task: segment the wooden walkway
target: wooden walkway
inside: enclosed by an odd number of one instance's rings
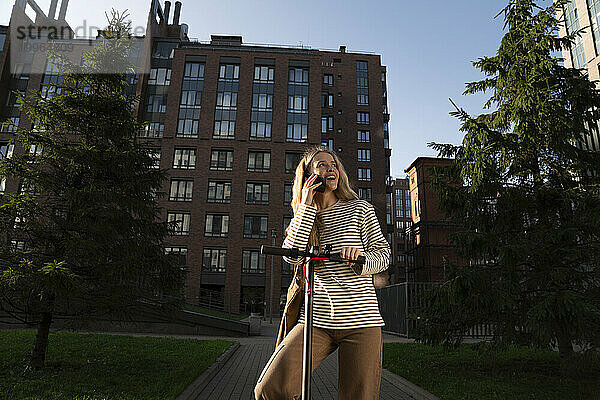
[[[237,399],[254,400],[254,388],[259,376],[271,355],[274,348],[274,339],[258,338],[239,338],[240,345],[215,376],[205,385],[196,398],[198,400],[230,400]],[[338,364],[337,360],[338,354],[337,349],[314,370],[312,377],[312,400],[337,400]],[[380,399],[385,400],[432,400],[436,398],[427,394],[419,393],[419,388],[384,369],[382,376]]]

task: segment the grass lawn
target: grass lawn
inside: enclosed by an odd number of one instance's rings
[[[13,331],[0,331],[0,399],[70,399],[85,400],[134,399],[173,399],[216,360],[233,342],[220,340],[204,341],[182,339],[57,332],[50,332],[45,370],[37,372],[24,372],[34,342],[35,330]]]
[[[246,318],[250,315],[240,314],[228,313],[216,310],[185,304],[182,309],[186,310],[201,313],[209,315],[224,318],[226,319],[241,320]]]
[[[580,364],[585,363],[585,372],[576,378],[560,378],[558,353],[530,348],[512,346],[503,350],[495,349],[488,343],[464,344],[455,350],[446,350],[440,346],[433,347],[417,343],[386,343],[384,347],[384,356],[383,367],[425,389],[444,400],[506,400],[567,400],[600,399],[600,356],[596,355],[591,357],[578,359]]]

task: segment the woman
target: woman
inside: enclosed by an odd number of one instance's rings
[[[382,362],[382,327],[384,323],[379,312],[372,276],[388,268],[390,248],[382,233],[372,205],[358,197],[350,187],[348,178],[337,155],[324,148],[317,147],[307,150],[296,169],[292,205],[294,216],[287,230],[283,247],[305,249],[310,246],[332,245],[332,252],[340,252],[343,259],[354,260],[363,255],[366,259],[364,265],[326,261],[314,262],[315,273],[313,293],[313,333],[312,364],[313,370],[330,354],[337,349],[339,366],[338,399],[379,399]],[[288,291],[287,300],[274,352],[261,374],[255,388],[256,400],[275,400],[296,399],[301,395],[304,316],[303,295],[303,278],[298,268]],[[325,191],[321,193],[314,191],[321,183],[315,183],[318,175],[325,178]],[[307,261],[302,257],[297,259],[285,258],[288,262],[298,265]]]

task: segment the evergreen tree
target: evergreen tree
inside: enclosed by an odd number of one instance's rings
[[[562,38],[557,35],[566,1],[556,1],[544,9],[531,0],[511,0],[503,11],[506,31],[495,57],[482,57],[473,63],[486,77],[480,81],[467,84],[465,94],[481,92],[492,93],[484,108],[494,110],[474,118],[458,107],[452,114],[460,119],[464,136],[461,145],[429,143],[441,156],[454,158],[453,165],[433,170],[432,185],[449,222],[460,226],[451,238],[463,262],[448,266],[445,280],[430,292],[419,339],[429,343],[459,344],[470,327],[485,323],[493,324],[496,339],[508,343],[530,344],[543,347],[558,346],[563,362],[572,354],[573,344],[600,346],[600,188],[598,176],[600,169],[600,153],[589,151],[577,144],[585,133],[598,128],[600,96],[593,83],[579,70],[565,67],[554,54],[565,47],[569,49],[579,31]]]
[[[82,66],[76,65],[57,52],[52,52],[49,57],[63,72],[63,81],[22,98],[22,109],[35,124],[31,130],[18,130],[13,141],[29,149],[33,144],[44,150],[39,154],[16,154],[0,161],[0,176],[21,179],[21,193],[6,193],[0,203],[0,257],[6,265],[0,269],[0,307],[15,317],[37,323],[37,332],[29,367],[35,369],[43,368],[48,341],[48,333],[53,318],[60,317],[79,323],[93,318],[126,320],[148,304],[158,305],[167,313],[180,308],[185,274],[176,255],[166,254],[162,243],[173,227],[165,221],[155,199],[168,176],[166,171],[153,168],[154,161],[136,135],[142,127],[134,115],[134,104],[127,81],[133,70],[126,56],[133,50],[129,24],[125,22],[126,14],[113,11],[105,34],[83,57]],[[26,247],[15,246],[13,240],[25,240]]]

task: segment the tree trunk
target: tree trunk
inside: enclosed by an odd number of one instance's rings
[[[558,334],[558,345],[560,364],[561,375],[564,377],[569,373],[570,360],[573,355],[573,351],[572,342],[570,336],[566,333],[562,332]]]
[[[29,364],[29,368],[35,370],[39,370],[44,367],[45,359],[48,343],[49,330],[52,320],[52,311],[47,312],[43,312],[42,317],[37,330],[34,346]]]

